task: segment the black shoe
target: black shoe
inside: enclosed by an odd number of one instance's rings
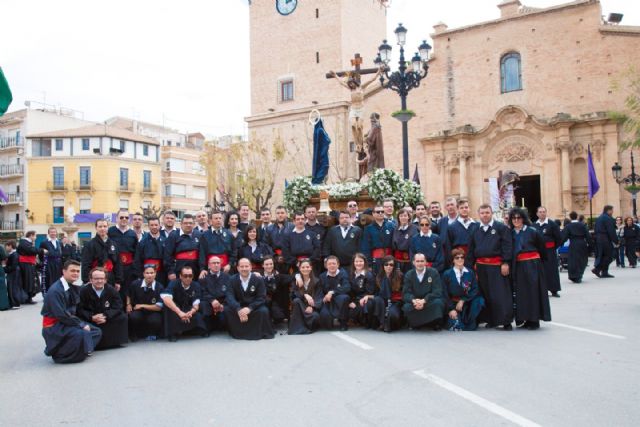
[[[488,323],[486,323],[485,326],[486,329],[491,329],[495,327],[495,325]]]
[[[434,325],[433,328],[434,331],[441,331],[442,329],[442,325],[439,323],[438,323]]]
[[[604,278],[612,278],[616,277],[612,275],[607,272],[603,274],[599,277]]]
[[[560,294],[559,296],[558,292],[552,292],[552,295],[551,296],[556,298],[560,298]]]
[[[591,271],[592,273],[598,277],[601,277],[601,275],[600,271],[595,268],[594,267]]]
[[[504,326],[503,324],[503,329],[506,331],[512,331],[513,328],[511,324],[505,324]]]
[[[539,329],[540,326],[539,321],[530,321],[525,323],[527,323],[527,324],[526,328],[529,330],[535,330]]]
[[[341,322],[340,325],[340,331],[348,331],[348,327],[346,322]]]
[[[33,301],[30,297],[30,299],[26,301],[26,304],[33,305],[37,304],[37,302]]]
[[[177,342],[178,339],[176,335],[172,335],[168,337],[168,341],[171,342]]]
[[[199,335],[203,338],[208,338],[210,335],[210,333],[208,332],[204,332]]]

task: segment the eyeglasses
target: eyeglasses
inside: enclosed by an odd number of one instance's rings
[[[382,214],[385,212],[382,210],[375,210],[374,213],[378,214]]]
[[[349,204],[348,207],[357,207],[357,205],[355,204]]]
[[[463,259],[466,257],[463,255],[458,255],[453,258],[455,259]]]
[[[192,278],[193,276],[193,274],[182,274],[181,277],[184,278]]]
[[[394,263],[387,263],[383,265],[385,266],[389,266],[393,267],[394,265]]]
[[[430,224],[426,223],[421,223],[420,226],[422,227],[426,226],[430,226]]]
[[[129,216],[120,216],[119,219],[129,219]]]

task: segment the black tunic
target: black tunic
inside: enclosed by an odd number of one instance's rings
[[[164,262],[164,245],[166,238],[160,233],[156,239],[150,233],[146,233],[137,246],[133,269],[134,275],[137,279],[143,279],[144,267],[145,263],[148,262],[157,265],[156,274],[156,281],[164,284],[168,283],[166,276],[166,269],[163,264]]]
[[[341,225],[337,225],[329,229],[324,240],[322,254],[324,258],[325,258],[331,255],[338,257],[341,267],[346,268],[351,264],[353,257],[359,250],[362,233],[362,229],[357,226],[353,226],[349,225],[347,229],[346,238],[342,237]]]
[[[506,263],[511,265],[513,257],[513,244],[511,230],[501,222],[495,220],[485,231],[481,223],[473,233],[470,238],[466,265],[475,267],[480,290],[485,300],[484,309],[480,316],[479,321],[485,321],[491,326],[512,324],[513,316],[513,292],[510,278],[501,275],[501,264]]]
[[[350,275],[350,303],[356,304],[354,308],[349,307],[349,318],[358,323],[364,325],[371,327],[377,326],[374,321],[378,319],[374,315],[374,299],[377,293],[377,289],[374,276],[368,271],[364,274],[354,275]],[[366,296],[371,296],[363,307],[360,304],[360,300]]]
[[[36,270],[35,258],[40,252],[31,241],[25,238],[19,240],[17,251],[19,257],[28,257],[33,260],[28,262],[20,261],[19,264],[21,276],[21,282],[23,290],[27,295],[29,300],[40,291]]]
[[[48,238],[40,243],[39,247],[43,273],[41,279],[43,282],[45,291],[49,289],[50,286],[62,276],[62,246],[61,241],[55,239],[55,246]],[[44,250],[48,250],[47,254],[44,254]]]
[[[11,307],[18,307],[28,300],[28,294],[23,290],[22,284],[17,251],[13,251],[8,255],[5,267],[4,266],[6,276],[9,300]]]
[[[608,273],[609,264],[613,261],[613,246],[617,241],[615,221],[612,217],[604,213],[596,219],[594,230],[596,243],[596,256],[595,269],[606,274]]]
[[[125,288],[125,293],[127,290],[130,282],[136,279],[134,272],[133,263],[135,256],[138,243],[138,239],[137,235],[133,229],[129,228],[123,233],[115,224],[108,229],[108,237],[117,247],[122,267],[122,281],[121,285]]]
[[[186,313],[192,309],[192,307],[197,306],[201,303],[201,287],[198,281],[192,281],[189,287],[185,288],[179,279],[171,282],[168,287],[163,290],[161,294],[162,298],[171,296],[172,299],[177,308]],[[202,334],[206,332],[206,325],[201,312],[196,311],[188,323],[183,322],[176,313],[165,305],[164,306],[165,334],[168,337],[175,337],[186,332],[193,332],[197,334]]]
[[[301,232],[298,232],[294,229],[285,235],[283,245],[283,255],[286,263],[290,266],[295,266],[299,258],[307,258],[314,262],[320,261],[320,256],[321,244],[319,235],[313,231],[306,229]]]
[[[92,268],[97,267],[104,267],[108,271],[107,280],[109,284],[113,285],[117,283],[122,284],[122,270],[118,251],[115,243],[108,239],[104,241],[97,235],[84,245],[82,252],[82,279],[83,283],[89,283],[89,274]],[[121,288],[121,297],[127,298],[125,291]]]
[[[227,255],[226,265],[224,262],[222,268],[228,264],[232,267],[235,267],[237,260],[237,249],[236,247],[237,241],[233,236],[229,230],[222,228],[218,230],[209,229],[202,234],[200,238],[199,257],[199,262],[200,270],[208,270],[208,259],[214,255]]]
[[[593,247],[593,241],[586,225],[576,220],[565,226],[562,232],[562,242],[570,241],[568,256],[568,278],[576,283],[581,281],[588,262],[588,257],[591,247]]]
[[[161,336],[163,333],[163,320],[162,311],[154,311],[143,308],[142,309],[134,310],[128,314],[129,322],[129,333],[131,338],[144,338],[150,336]],[[164,289],[163,285],[156,280],[149,288],[141,278],[131,283],[129,289],[129,297],[131,304],[133,310],[137,304],[146,305],[156,305],[162,309],[163,305],[161,294]]]
[[[405,317],[402,308],[404,304],[402,292],[402,283],[396,291],[392,290],[392,285],[389,278],[385,275],[380,282],[377,291],[377,295],[374,300],[374,314],[378,322],[387,333],[401,328],[405,321]],[[400,280],[403,280],[401,275]]]
[[[57,280],[50,288],[45,296],[41,314],[43,318],[42,334],[46,344],[45,354],[52,357],[55,363],[74,363],[83,361],[95,348],[101,339],[102,333],[100,329],[80,319],[76,314],[77,306],[80,301],[79,291],[76,286],[67,284],[66,290],[61,280]],[[90,331],[82,329],[88,324]]]
[[[625,250],[630,266],[635,267],[637,264],[637,258],[636,253],[640,247],[640,230],[636,224],[631,225],[630,227],[625,225],[623,233],[624,242]]]
[[[393,254],[400,267],[401,271],[404,273],[411,269],[412,265],[410,257],[410,248],[413,237],[419,233],[418,227],[413,224],[409,224],[405,230],[401,230],[399,227],[395,228],[392,237],[392,248]]]
[[[546,252],[543,237],[538,231],[529,226],[525,226],[519,233],[512,229],[514,254],[513,255],[512,278],[514,284],[515,300],[515,311],[516,323],[521,323],[527,321],[538,322],[539,320],[550,321],[551,316],[548,292],[542,262],[546,256]],[[535,252],[539,254],[541,258],[517,261],[518,255]]]
[[[337,319],[341,322],[346,323],[349,314],[350,284],[348,276],[345,270],[339,269],[335,276],[331,276],[328,272],[324,272],[320,275],[318,284],[322,291],[323,299],[329,292],[333,292],[332,300],[327,303],[323,303],[320,313],[320,324],[323,328],[332,329],[333,325],[333,320]]]
[[[292,306],[291,317],[289,322],[288,335],[308,334],[313,332],[319,328],[320,324],[320,312],[322,308],[324,295],[316,279],[316,283],[310,283],[306,287],[299,287],[294,282],[294,288],[291,295],[292,301]],[[312,311],[308,314],[306,310],[309,305],[305,295],[310,295],[314,302]]]
[[[415,269],[410,270],[404,277],[403,290],[403,298],[404,302],[403,309],[409,324],[413,328],[417,328],[429,324],[441,322],[444,316],[445,302],[440,275],[435,269],[427,267],[420,282]],[[412,303],[412,299],[425,299],[426,303],[422,310],[416,310]]]
[[[547,222],[542,224],[536,222],[532,224],[532,227],[536,229],[542,234],[545,244],[546,254],[546,258],[543,262],[544,271],[548,290],[555,294],[561,289],[558,265],[557,248],[561,246],[562,242],[562,237],[560,227],[552,220],[547,220]]]
[[[267,292],[266,297],[266,303],[274,323],[279,323],[290,317],[290,311],[289,309],[291,286],[294,279],[293,275],[278,273],[277,271],[272,275],[264,275],[263,278]]]
[[[252,271],[262,271],[262,263],[265,257],[269,256],[273,256],[273,251],[270,246],[263,242],[258,242],[254,251],[254,248],[247,244],[243,244],[241,248],[238,251],[237,259],[246,258],[252,263]]]
[[[164,259],[163,267],[166,266],[167,275],[175,274],[178,276],[182,267],[187,266],[191,267],[195,278],[198,277],[200,272],[199,263],[200,233],[195,230],[189,235],[183,234],[181,229],[177,229],[172,232],[165,242]]]
[[[227,303],[225,307],[225,314],[227,321],[229,333],[233,338],[250,340],[269,339],[274,338],[274,332],[266,302],[266,289],[263,279],[251,273],[246,291],[243,288],[240,275],[236,274],[231,278],[230,285],[227,292]],[[248,317],[248,321],[244,323],[240,322],[238,311],[247,306],[251,311]]]
[[[226,306],[226,297],[230,284],[230,276],[221,271],[216,274],[209,271],[205,277],[199,281],[202,289],[202,298],[199,309],[203,314],[208,331],[221,330],[226,330],[226,321],[224,311],[214,312],[212,304],[215,299],[222,305],[223,311]]]
[[[102,330],[102,339],[96,348],[97,350],[121,346],[128,342],[128,329],[127,316],[123,311],[123,303],[117,291],[109,284],[106,283],[99,297],[91,284],[87,284],[80,289],[80,302],[78,308],[78,316],[88,323],[92,323],[92,316],[99,314],[104,314],[107,319],[106,323],[93,325]]]
[[[471,236],[478,227],[478,222],[473,221],[471,218],[468,218],[467,228],[461,223],[461,219],[457,220],[447,228],[447,233],[448,247],[450,251],[456,248],[463,248],[467,253]]]

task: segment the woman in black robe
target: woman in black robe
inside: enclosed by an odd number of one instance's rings
[[[403,301],[402,289],[403,285],[403,273],[395,265],[394,257],[389,256],[382,258],[381,265],[383,266],[376,278],[377,295],[374,299],[374,314],[380,326],[377,328],[386,332],[400,329],[405,322],[405,320],[402,309]]]
[[[413,236],[419,233],[418,229],[410,220],[410,214],[408,210],[403,208],[399,210],[397,217],[398,225],[394,230],[392,237],[392,250],[396,263],[403,274],[410,270],[412,268],[410,256],[410,247]]]
[[[257,239],[257,231],[254,225],[248,225],[245,231],[244,236],[242,239],[242,246],[238,248],[237,259],[246,258],[251,262],[252,268],[252,272],[262,273],[263,269],[262,263],[266,257],[273,256],[273,251],[269,245]]]
[[[240,217],[238,212],[232,211],[227,214],[225,219],[224,226],[231,234],[233,238],[234,243],[232,247],[237,248],[241,247],[243,244],[243,237],[244,235],[242,231],[239,227],[240,221]],[[232,266],[232,267],[228,274],[234,274],[237,272],[237,268]],[[237,258],[239,261],[240,257]]]
[[[360,253],[356,253],[353,258],[349,277],[350,281],[350,294],[351,300],[349,304],[349,316],[351,320],[369,329],[378,327],[379,323],[376,316],[374,316],[374,302],[377,291],[374,277],[370,270],[365,256]]]
[[[7,256],[4,249],[0,244],[0,311],[4,311],[11,308],[8,291],[6,276],[2,263],[6,260]]]
[[[25,237],[20,239],[17,249],[20,271],[22,288],[27,295],[26,304],[35,304],[35,302],[31,299],[40,292],[36,269],[37,256],[40,252],[35,246],[33,242],[35,238],[35,231],[28,231],[25,235]]]
[[[593,241],[586,225],[578,220],[578,215],[574,210],[569,214],[570,222],[564,228],[562,232],[562,242],[570,241],[568,256],[568,279],[575,283],[581,283],[584,272],[587,266],[588,258],[590,252],[593,247]]]
[[[640,241],[640,230],[631,217],[626,217],[624,222],[625,224],[623,231],[625,252],[631,268],[636,268],[637,264],[637,256],[636,254],[638,250]]]
[[[18,255],[16,249],[16,243],[13,239],[7,242],[5,247],[8,254],[4,269],[6,277],[9,301],[11,307],[19,308],[28,298],[21,285],[21,278],[18,259]]]
[[[62,245],[60,240],[57,240],[57,230],[52,227],[48,231],[48,238],[41,242],[39,246],[40,251],[41,267],[42,269],[41,274],[42,290],[46,293],[51,285],[61,277],[62,273]]]
[[[278,324],[289,319],[290,313],[290,308],[289,308],[291,292],[291,285],[294,280],[294,276],[287,274],[283,274],[277,271],[275,267],[275,262],[272,256],[266,256],[262,262],[263,268],[263,278],[267,293],[266,300],[266,304],[269,310],[273,323]],[[248,226],[250,229],[252,226]]]
[[[309,334],[317,330],[320,325],[320,311],[322,307],[323,293],[313,272],[313,267],[310,260],[303,260],[298,263],[299,273],[295,275],[294,288],[292,292],[292,307],[288,330],[288,335]]]
[[[549,300],[542,261],[546,256],[545,244],[541,233],[532,227],[526,211],[520,208],[515,208],[510,211],[509,220],[512,228],[513,248],[513,265],[511,269],[515,295],[515,310],[516,324],[531,330],[540,328],[540,320],[551,321],[551,316]]]

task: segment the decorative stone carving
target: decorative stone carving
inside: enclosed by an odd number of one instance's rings
[[[496,156],[496,162],[515,162],[528,160],[532,160],[534,157],[534,153],[531,147],[524,144],[513,144],[515,145],[510,145],[502,149]]]
[[[434,154],[433,157],[433,161],[437,169],[439,174],[442,172],[442,168],[444,167],[445,163],[445,156],[442,154]]]
[[[578,206],[580,210],[583,210],[587,204],[589,200],[588,195],[587,193],[575,194],[574,192],[573,199],[574,203]]]

